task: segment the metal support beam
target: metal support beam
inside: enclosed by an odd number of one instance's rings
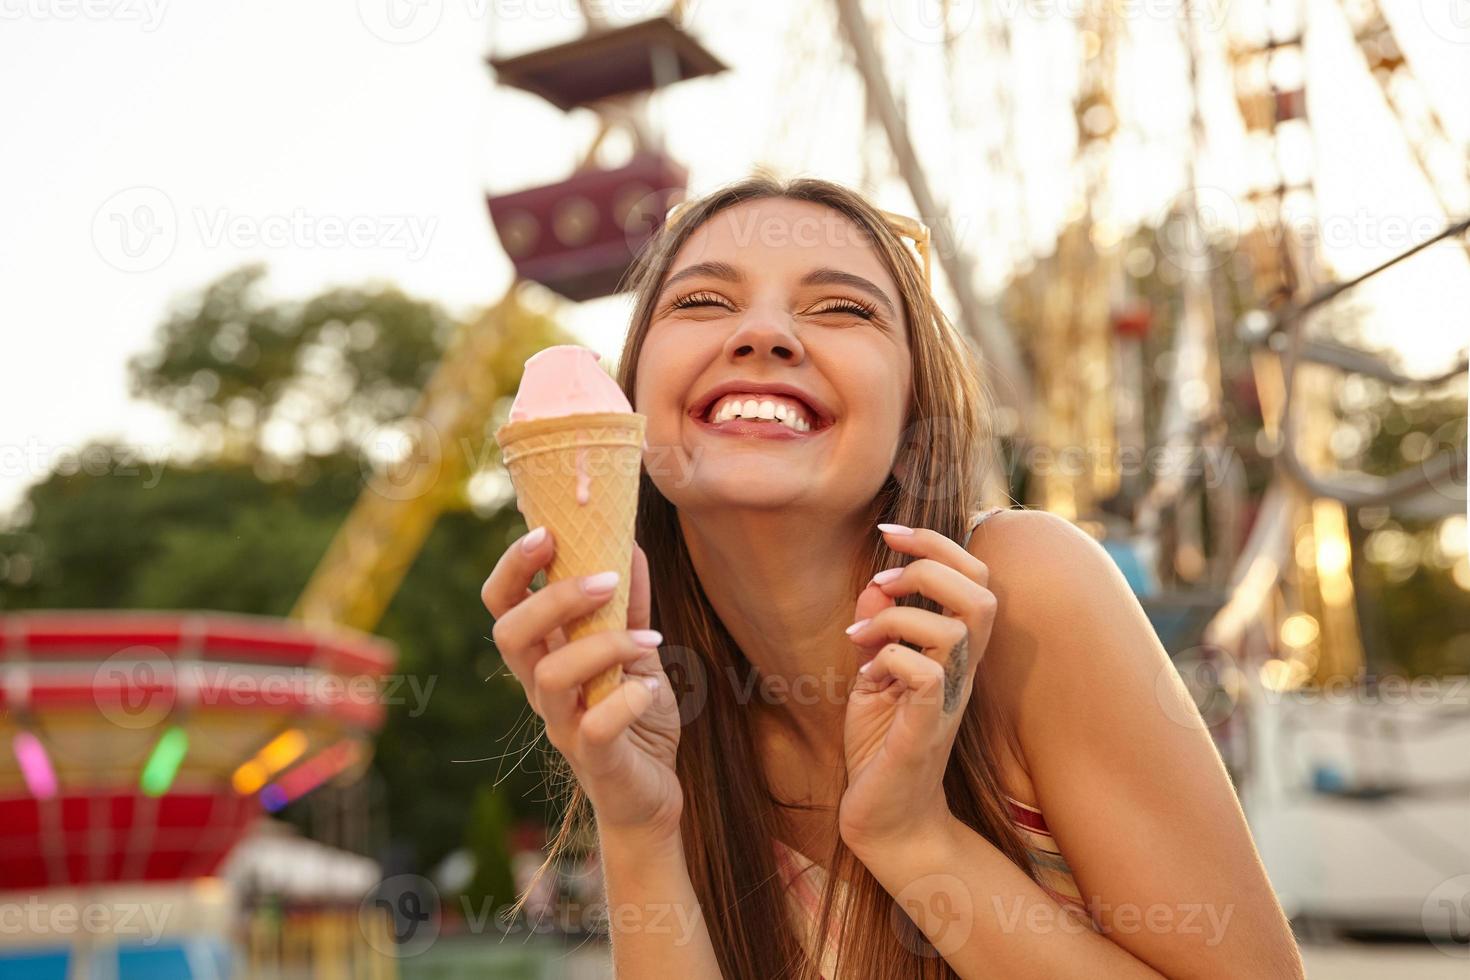
[[[1030,380],[1013,337],[1008,333],[998,310],[981,302],[975,291],[972,262],[962,250],[931,189],[912,142],[905,119],[898,106],[858,0],[835,0],[839,21],[855,57],[857,67],[864,80],[870,102],[884,128],[903,177],[924,222],[930,226],[935,250],[960,306],[960,322],[979,345],[988,370],[991,389],[1000,402],[1015,410],[1019,434],[1024,432],[1031,420],[1032,394]]]

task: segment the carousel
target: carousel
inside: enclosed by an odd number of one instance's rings
[[[220,867],[258,819],[327,784],[356,782],[371,758],[371,734],[383,723],[382,677],[395,665],[396,651],[382,640],[344,628],[322,629],[271,618],[204,612],[49,611],[0,616],[0,734],[8,751],[0,752],[0,906],[11,921],[0,932],[0,973],[7,977],[226,977],[233,974],[237,900]],[[353,956],[372,957],[374,951],[345,937],[343,950],[317,951],[347,971]]]

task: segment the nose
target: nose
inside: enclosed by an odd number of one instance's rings
[[[791,328],[791,318],[779,312],[752,309],[727,340],[724,350],[726,358],[733,361],[744,360],[762,360],[768,357],[793,365],[801,363],[805,356],[804,346]]]

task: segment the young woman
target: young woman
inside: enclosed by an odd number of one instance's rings
[[[874,206],[838,184],[753,177],[697,200],[649,246],[634,274],[635,309],[618,380],[648,424],[634,566],[530,591],[558,543],[535,531],[507,550],[482,588],[499,650],[576,778],[555,853],[594,828],[603,861],[614,962],[619,978],[968,978],[1301,977],[1299,954],[1265,875],[1226,773],[1201,720],[1125,581],[1101,547],[1066,521],[1036,510],[976,510],[986,439],[978,368],[930,294],[918,263]],[[628,628],[566,643],[561,625],[606,601],[620,575],[632,575]],[[578,687],[615,663],[626,670],[623,686],[588,710]]]

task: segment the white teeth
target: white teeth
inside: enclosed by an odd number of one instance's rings
[[[710,411],[709,420],[717,424],[737,418],[756,420],[774,421],[798,432],[810,432],[811,426],[799,404],[784,398],[757,399],[739,396],[726,396]]]

